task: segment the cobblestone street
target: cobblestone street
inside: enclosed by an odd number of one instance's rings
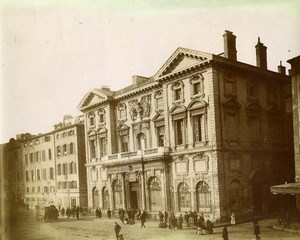
[[[196,235],[196,229],[187,229],[172,231],[166,229],[158,228],[158,223],[153,221],[146,222],[146,228],[141,228],[139,221],[134,225],[124,225],[117,219],[111,219],[103,218],[98,220],[91,216],[85,216],[78,220],[72,218],[70,219],[60,217],[59,220],[50,222],[43,223],[37,222],[33,211],[21,212],[14,216],[13,222],[11,225],[11,234],[10,239],[15,240],[21,239],[26,240],[48,239],[50,240],[54,239],[58,240],[63,239],[69,239],[76,240],[87,239],[91,240],[96,239],[103,239],[111,240],[115,239],[114,228],[114,223],[115,221],[119,222],[122,228],[121,232],[126,240],[149,239],[168,239],[172,240],[179,239],[181,240],[186,239],[200,239],[207,240],[222,239],[221,233],[222,229],[220,226],[214,229],[214,234],[210,235]],[[261,229],[261,239],[285,239],[294,240],[299,239],[300,236],[294,233],[290,233],[273,230],[272,225],[276,223],[276,220],[265,220],[259,222]],[[229,226],[228,228],[230,240],[248,239],[251,240],[254,238],[253,231],[253,223],[244,223],[233,227]]]

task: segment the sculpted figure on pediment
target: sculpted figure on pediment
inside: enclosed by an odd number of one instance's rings
[[[151,95],[145,95],[147,96],[143,96],[139,102],[138,99],[136,99],[129,101],[129,106],[130,110],[129,110],[131,118],[133,121],[137,119],[138,115],[140,117],[147,117],[150,115],[151,105]]]

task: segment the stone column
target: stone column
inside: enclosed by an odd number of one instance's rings
[[[160,181],[161,179],[162,198],[161,197],[162,205],[162,206],[163,209],[161,210],[166,209],[167,209],[167,204],[166,200],[167,202],[166,195],[166,188],[165,173],[164,169],[161,169],[161,177]]]
[[[125,196],[126,198],[125,191],[125,173],[121,173],[122,175],[122,196],[123,200],[122,207],[125,211],[126,208],[126,200]]]
[[[140,172],[141,185],[142,195],[141,193],[142,197],[142,209],[144,210],[146,209],[145,198],[146,197],[145,188],[144,172]]]

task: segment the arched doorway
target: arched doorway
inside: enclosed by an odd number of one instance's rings
[[[211,210],[211,193],[207,183],[205,181],[201,181],[197,184],[196,188],[197,198],[197,208],[198,212],[210,212]]]
[[[95,186],[92,191],[93,208],[95,208],[99,207],[99,193],[97,188]]]
[[[149,201],[150,201],[149,205],[151,210],[155,210],[158,211],[162,209],[162,201],[161,186],[160,182],[157,177],[151,177],[149,181],[148,187],[149,191]]]
[[[102,195],[103,205],[103,209],[107,209],[110,208],[109,195],[108,188],[106,187],[105,186],[102,190]]]
[[[241,188],[239,180],[233,179],[230,185],[230,205],[231,211],[237,212],[240,211],[241,207]]]
[[[187,184],[188,183],[183,182],[178,185],[178,208],[180,212],[183,212],[192,210],[191,207],[191,192]]]

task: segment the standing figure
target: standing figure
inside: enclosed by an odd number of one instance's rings
[[[64,217],[65,213],[65,210],[63,206],[60,211],[62,216]]]
[[[178,229],[183,229],[182,224],[183,226],[183,218],[181,213],[180,216],[178,218]]]
[[[146,213],[144,209],[143,212],[141,214],[140,219],[141,223],[141,227],[144,227],[145,228],[146,217]]]
[[[235,226],[236,224],[235,214],[236,213],[232,212],[231,217],[231,225]]]
[[[259,237],[260,232],[260,228],[257,222],[256,224],[255,222],[254,227],[254,235],[256,236],[256,240],[260,240],[260,235]]]
[[[75,210],[75,212],[77,220],[79,220],[80,207],[78,206]]]
[[[121,226],[116,222],[115,221],[115,225],[114,229],[116,237],[117,240],[118,240],[119,236],[119,233],[121,229]]]
[[[227,226],[224,226],[222,234],[223,240],[229,240],[228,235],[228,233]]]
[[[36,214],[36,220],[39,220],[39,209],[40,209],[39,205],[37,205],[35,206]]]
[[[208,219],[207,218],[206,225],[206,229],[208,233],[208,234],[212,234],[213,232],[213,228],[214,226],[212,222]]]
[[[99,208],[96,208],[95,212],[96,218],[99,218]]]
[[[107,210],[107,215],[110,220],[111,217],[111,213],[112,213],[110,209]]]
[[[158,214],[160,222],[161,225],[163,223],[163,219],[164,217],[162,212],[160,211],[159,210]]]

